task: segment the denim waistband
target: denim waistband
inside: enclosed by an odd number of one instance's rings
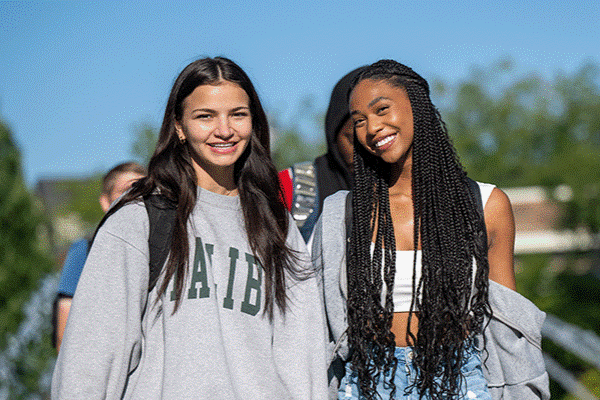
[[[395,347],[394,355],[398,361],[398,363],[411,363],[415,355],[415,351],[413,347],[409,346],[405,347]],[[468,359],[473,353],[477,353],[479,352],[476,340],[473,340],[473,342],[465,345],[463,352],[463,358]]]

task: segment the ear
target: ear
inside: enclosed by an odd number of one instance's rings
[[[101,194],[99,198],[99,202],[104,213],[106,213],[110,207],[111,204],[109,196],[107,194],[103,193],[104,194]]]
[[[186,137],[183,131],[183,129],[179,121],[175,120],[174,123],[176,132],[180,141],[181,142],[183,143],[186,139]]]

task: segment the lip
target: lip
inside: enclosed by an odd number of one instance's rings
[[[237,149],[237,146],[238,142],[217,142],[213,143],[208,143],[208,145],[211,151],[218,154],[229,154],[233,152]]]
[[[372,148],[377,151],[384,151],[391,147],[395,141],[397,137],[397,133],[394,133],[372,141]]]

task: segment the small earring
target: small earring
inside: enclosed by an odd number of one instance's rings
[[[180,144],[184,145],[186,143],[186,139],[185,137],[181,137],[181,135],[179,138]]]

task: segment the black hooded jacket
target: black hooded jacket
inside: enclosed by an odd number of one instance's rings
[[[347,167],[339,150],[337,144],[337,135],[339,131],[349,117],[349,110],[348,97],[351,84],[365,67],[361,67],[352,71],[343,77],[335,86],[332,92],[325,120],[325,129],[327,145],[327,153],[315,159],[314,163],[316,171],[316,175],[318,192],[319,197],[318,202],[319,206],[318,215],[321,213],[324,199],[328,196],[340,190],[350,190],[353,183],[351,174]]]

